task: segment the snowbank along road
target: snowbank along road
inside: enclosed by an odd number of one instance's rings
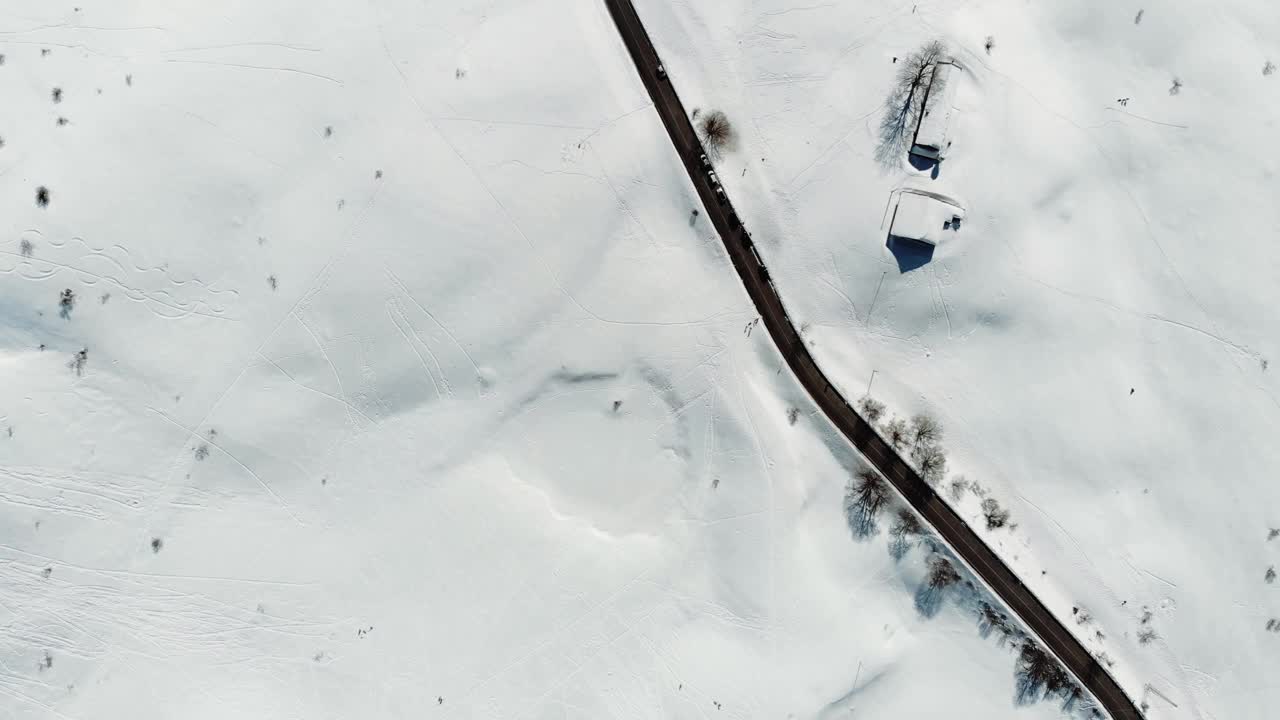
[[[980,579],[1006,604],[1063,663],[1114,719],[1142,718],[1136,706],[1111,675],[935,491],[851,406],[834,388],[813,359],[788,315],[765,267],[722,190],[713,187],[699,165],[703,149],[684,108],[670,83],[630,0],[605,0],[624,42],[701,199],[770,335],[794,373],[832,423],[926,520]]]

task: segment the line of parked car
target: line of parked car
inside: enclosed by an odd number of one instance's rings
[[[702,153],[699,157],[699,164],[711,187],[715,196],[717,204],[726,208],[726,214],[731,229],[738,229],[741,225],[740,221],[733,209],[728,204],[727,196],[723,187],[720,182],[713,165],[706,153]]]

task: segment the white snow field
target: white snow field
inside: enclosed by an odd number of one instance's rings
[[[928,410],[944,421],[951,471],[976,482],[1011,512],[1017,527],[986,534],[1062,619],[1092,617],[1074,628],[1090,647],[1112,660],[1117,677],[1154,718],[1234,720],[1275,717],[1280,703],[1280,590],[1271,567],[1280,561],[1280,446],[1280,380],[1268,362],[1280,357],[1280,222],[1275,214],[1280,120],[1280,14],[1273,3],[1243,0],[1220,3],[948,2],[787,3],[782,1],[683,3],[638,0],[639,9],[687,106],[723,109],[739,129],[739,149],[726,155],[718,170],[816,355],[852,399],[870,390],[900,416]],[[899,60],[935,37],[944,40],[964,71],[958,79],[949,154],[934,176],[907,163],[904,152],[878,161],[879,121]],[[890,192],[907,187],[957,198],[968,212],[962,229],[942,238],[931,257],[896,256],[886,245]],[[977,498],[967,491],[957,504],[986,533]]]
[[[602,4],[593,0],[466,2],[117,2],[92,6],[8,1],[0,12],[0,476],[0,716],[7,718],[1049,718],[1061,715],[1055,702],[1016,706],[1011,649],[981,635],[963,592],[951,591],[937,614],[915,609],[928,554],[921,543],[896,560],[885,535],[855,541],[844,514],[845,486],[858,465],[787,375],[763,330],[744,332],[755,315],[708,224],[690,215],[697,201]],[[1171,567],[1199,562],[1169,546]]]

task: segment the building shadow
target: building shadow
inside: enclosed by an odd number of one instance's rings
[[[917,269],[931,262],[935,249],[934,245],[903,237],[889,234],[886,241],[886,246],[894,256],[899,268],[900,273],[904,274]]]
[[[931,178],[935,179],[939,176],[940,165],[939,161],[914,154],[908,154],[908,161],[911,167],[917,171],[930,173]]]

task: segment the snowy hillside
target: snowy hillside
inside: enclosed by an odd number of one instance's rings
[[[855,539],[845,517],[846,487],[859,466],[793,384],[763,332],[744,333],[754,314],[710,227],[691,213],[697,202],[601,3],[573,2],[176,3],[131,1],[97,7],[10,2],[0,9],[0,547],[0,707],[7,718],[612,718],[1059,717],[1055,703],[1016,707],[1012,653],[974,623],[975,600],[957,587],[920,605],[927,543],[909,534],[890,545],[887,515],[872,538]]]
[[[1269,3],[941,2],[671,4],[636,2],[687,105],[724,110],[740,130],[739,150],[725,156],[719,171],[817,356],[853,398],[870,391],[902,417],[926,409],[944,420],[950,467],[1011,512],[1016,526],[987,533],[1003,554],[1095,651],[1110,659],[1118,677],[1155,718],[1261,718],[1275,716],[1280,614],[1273,567],[1280,559],[1280,449],[1280,381],[1268,363],[1279,355],[1277,222],[1272,215],[1280,156],[1273,145],[1280,111],[1280,16]],[[949,155],[938,167],[916,169],[901,152],[884,161],[879,121],[899,63],[932,38],[945,40],[959,66]],[[955,198],[966,210],[964,225],[922,256],[886,243],[897,190],[917,189]],[[956,504],[983,528],[979,497],[964,489]]]

